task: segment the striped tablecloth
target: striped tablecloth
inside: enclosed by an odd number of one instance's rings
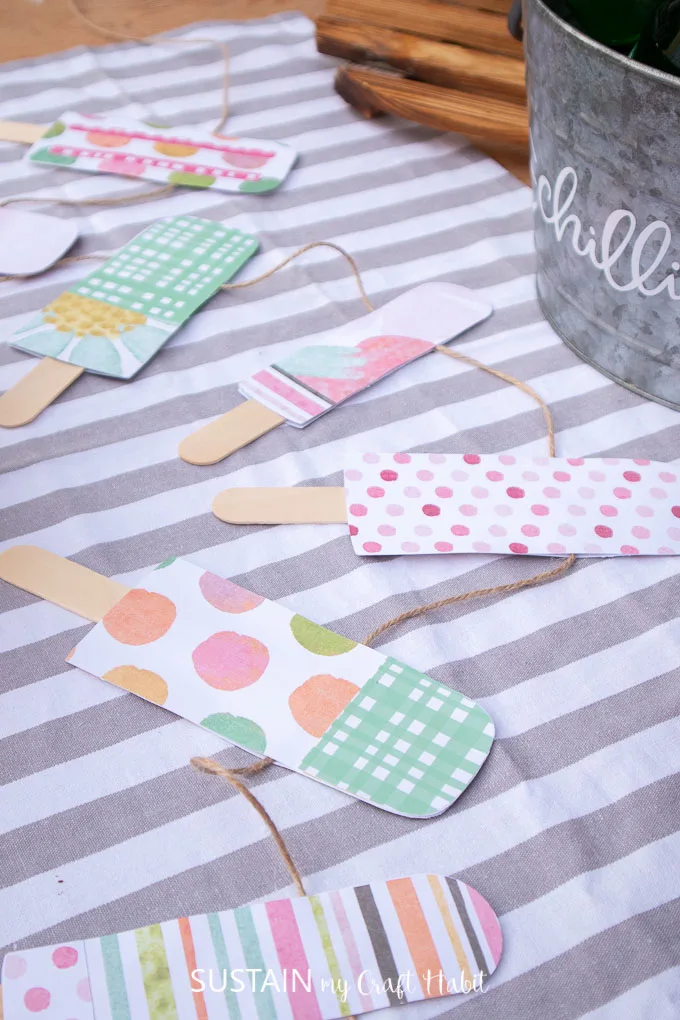
[[[405,1007],[407,1016],[459,1015],[487,1020],[668,1019],[680,1015],[680,785],[678,562],[672,558],[586,560],[549,587],[449,609],[392,631],[382,648],[480,701],[496,721],[498,738],[487,765],[453,810],[425,824],[390,815],[275,767],[255,783],[313,892],[426,870],[456,875],[480,890],[502,917],[506,954],[486,993]],[[226,485],[338,484],[346,452],[368,448],[455,452],[547,449],[542,414],[523,394],[449,359],[432,354],[302,431],[283,426],[215,468],[195,468],[176,458],[177,444],[188,432],[239,402],[235,384],[263,361],[290,351],[298,338],[362,314],[354,282],[341,258],[318,251],[253,290],[219,295],[129,385],[87,374],[31,426],[2,433],[1,544],[36,543],[127,583],[175,552],[357,639],[403,609],[469,588],[500,584],[536,571],[536,561],[475,556],[356,559],[343,527],[237,528],[222,525],[210,512],[211,498]],[[412,284],[437,278],[475,287],[493,302],[497,312],[457,347],[530,382],[553,406],[560,455],[616,454],[672,461],[679,456],[680,422],[677,414],[623,390],[578,360],[545,324],[535,301],[530,192],[463,141],[390,120],[364,122],[332,92],[332,62],[316,54],[311,23],[289,14],[256,23],[195,25],[184,33],[228,40],[233,56],[230,131],[289,141],[302,157],[282,190],[261,197],[183,190],[165,201],[82,214],[79,252],[112,252],[158,216],[194,212],[259,234],[264,254],[245,272],[254,275],[307,241],[333,238],[356,256],[371,298],[379,305]],[[66,666],[63,658],[87,629],[78,617],[2,585],[0,692],[0,946],[19,947],[106,934],[185,914],[224,909],[290,889],[272,840],[244,800],[187,765],[191,755],[216,754],[223,763],[243,764],[249,757],[187,722]],[[219,113],[222,66],[219,50],[125,44],[9,64],[0,73],[0,117],[47,123],[68,107],[88,112],[120,111],[174,124],[213,125]],[[144,184],[23,164],[19,146],[0,145],[1,193],[78,198],[133,193]],[[0,285],[1,339],[84,273],[78,263],[30,281]],[[3,344],[0,356],[0,389],[14,384],[34,362]]]

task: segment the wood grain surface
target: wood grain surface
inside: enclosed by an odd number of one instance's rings
[[[353,21],[323,15],[317,19],[317,46],[321,52],[359,63],[375,62],[386,63],[423,82],[513,101],[523,104],[526,99],[524,62],[520,59],[468,49],[453,43],[444,43],[412,34]]]
[[[252,19],[287,10],[299,10],[313,18],[320,14],[324,0],[196,0],[189,4],[181,0],[80,0],[82,8],[93,21],[123,34],[145,36],[181,26],[195,21]],[[64,0],[0,0],[0,61],[43,55],[81,45],[98,46],[110,41],[80,21]]]
[[[354,65],[346,65],[338,70],[336,77],[336,89],[343,98],[367,117],[390,113],[444,131],[460,132],[470,138],[485,152],[495,158],[525,183],[530,183],[528,164],[528,117],[526,108],[517,104],[405,79],[396,75]]]
[[[522,45],[510,35],[505,14],[470,8],[436,0],[342,0],[328,0],[325,11],[330,16],[360,21],[366,24],[405,31],[443,41],[458,43],[474,49],[523,58]]]
[[[143,36],[175,28],[193,21],[258,18],[286,10],[299,10],[315,19],[324,9],[324,0],[197,0],[188,7],[182,0],[81,0],[85,12],[96,22],[120,32]],[[81,45],[96,46],[105,44],[108,40],[78,19],[71,10],[67,0],[0,0],[0,61],[43,55]],[[514,42],[508,43],[503,14],[507,11],[509,0],[432,0],[426,3],[421,0],[398,0],[399,12],[403,19],[406,8],[411,8],[410,26],[421,32],[423,19],[437,38],[438,31],[449,22],[459,25],[457,30],[445,29],[447,39],[455,30],[463,43],[468,41],[464,30],[472,16],[479,32],[479,13],[486,25],[483,11],[465,9],[479,7],[494,12],[487,35],[490,47],[495,48],[493,40],[502,37],[515,58],[522,52]],[[487,137],[476,139],[478,145],[523,180],[528,183],[526,159],[521,152],[510,152]],[[344,2],[346,11],[356,10],[357,5],[372,12],[372,18],[388,19],[393,4],[384,0],[355,0],[353,8],[350,0],[332,0],[333,7]],[[388,20],[382,27],[396,28],[396,21]],[[428,13],[420,17],[424,7],[428,7]]]
[[[462,6],[471,8],[491,11],[503,14],[507,16],[512,5],[512,0],[440,0],[440,2],[449,6]]]

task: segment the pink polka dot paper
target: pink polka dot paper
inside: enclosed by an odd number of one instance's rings
[[[473,553],[550,556],[574,553],[585,556],[654,555],[680,555],[680,473],[670,465],[641,459],[520,457],[515,455],[368,453],[361,456],[344,472],[351,542],[357,555]]]
[[[31,949],[24,952],[9,953],[3,961],[2,974],[2,999],[5,1020],[94,1020],[94,1012],[89,989],[89,979],[85,943],[81,941]]]

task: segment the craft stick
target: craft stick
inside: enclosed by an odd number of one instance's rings
[[[217,495],[212,505],[213,512],[222,521],[233,524],[274,524],[345,523],[347,519],[345,492],[342,487],[283,487],[279,488],[234,488],[224,490]]]
[[[19,545],[7,549],[0,554],[0,579],[94,622],[98,622],[130,589],[112,579],[103,576],[75,562],[43,549],[29,545]]]
[[[32,144],[42,137],[46,129],[44,126],[23,122],[17,122],[0,120],[0,141],[16,142],[28,144]]]
[[[0,426],[10,428],[21,426],[31,422],[83,373],[84,369],[79,366],[46,357],[41,360],[17,383],[0,397]]]
[[[188,463],[199,466],[205,466],[215,464],[283,423],[285,419],[256,401],[249,399],[185,438],[179,445],[178,452],[181,459]]]

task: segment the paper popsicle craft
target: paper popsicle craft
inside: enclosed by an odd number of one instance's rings
[[[75,222],[8,207],[0,207],[0,274],[27,276],[40,273],[60,259],[74,244],[78,236],[78,230]]]
[[[130,379],[162,346],[258,249],[257,238],[211,221],[190,216],[179,216],[154,222],[101,266],[63,293],[11,337],[12,346],[44,359],[12,388],[0,396],[0,426],[11,427],[29,423],[85,370],[119,379]]]
[[[386,1007],[483,989],[486,978],[496,970],[502,951],[502,930],[492,907],[474,888],[452,877],[421,874],[294,898],[277,899],[216,913],[181,918],[119,934],[12,952],[5,957],[2,972],[4,1020],[30,1020],[38,1013],[46,1020],[228,1020],[334,1020]]]
[[[34,547],[16,546],[0,554],[0,578],[92,619],[95,602],[102,619],[69,655],[70,664],[162,706],[260,757],[273,757],[279,764],[393,813],[420,818],[436,816],[451,806],[474,778],[490,751],[495,727],[484,709],[462,694],[440,684],[402,662],[320,626],[281,606],[181,559],[170,558],[144,578],[139,587],[128,590],[76,564]]]
[[[284,422],[297,427],[305,427],[336,406],[404,366],[461,334],[491,316],[492,306],[468,289],[447,283],[428,283],[414,288],[359,319],[300,341],[300,346],[295,352],[256,372],[240,384],[239,389],[247,401],[187,437],[179,446],[179,456],[190,464],[203,465],[216,463]]]
[[[296,151],[285,143],[216,135],[202,128],[176,128],[152,125],[115,113],[89,115],[68,111],[49,127],[31,147],[26,158],[33,163],[65,167],[90,173],[110,173],[173,184],[232,192],[261,194],[276,189],[288,175],[297,157]]]
[[[642,459],[521,457],[513,455],[370,453],[357,456],[344,472],[345,488],[317,487],[226,489],[217,496],[212,506],[217,518],[233,524],[314,523],[347,523],[354,550],[358,555],[481,553],[549,556],[575,554],[582,556],[640,555],[680,555],[680,473],[671,465]]]

